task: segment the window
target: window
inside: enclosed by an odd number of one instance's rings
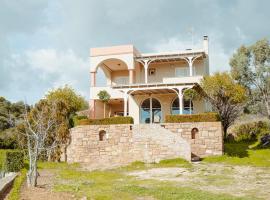
[[[185,77],[189,76],[189,68],[187,67],[176,67],[175,70],[175,76],[178,77]]]
[[[99,132],[99,141],[104,141],[106,135],[106,131],[102,130],[100,131]]]
[[[140,119],[141,123],[160,123],[162,118],[161,105],[159,101],[157,99],[153,98],[146,98],[141,105],[140,112]]]
[[[191,131],[191,139],[196,139],[196,135],[197,135],[199,131],[198,128],[193,128]]]
[[[154,68],[150,68],[148,71],[149,76],[154,76],[156,71],[156,69]]]

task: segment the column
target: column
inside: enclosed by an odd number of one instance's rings
[[[154,123],[153,122],[153,117],[152,104],[152,97],[150,97],[150,124]]]
[[[145,60],[144,63],[145,77],[145,83],[148,83],[148,64],[149,66],[148,60]]]
[[[127,116],[128,100],[128,95],[126,90],[124,93],[124,116]]]
[[[193,68],[192,64],[193,66],[192,58],[194,57],[188,57],[187,60],[188,58],[189,71],[189,75],[192,76],[193,76]]]
[[[91,72],[90,74],[90,78],[91,82],[90,85],[91,87],[95,87],[96,85],[96,72]]]
[[[131,69],[129,71],[129,84],[133,84],[134,82],[134,71],[135,70]]]
[[[179,102],[179,114],[183,114],[183,97],[182,88],[177,89],[179,90],[178,94]]]

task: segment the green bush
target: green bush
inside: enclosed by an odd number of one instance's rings
[[[165,118],[165,123],[174,123],[191,122],[213,122],[220,121],[220,115],[219,117],[218,113],[212,113],[208,112],[210,113],[191,114],[187,115],[167,115]]]
[[[234,127],[232,131],[235,137],[235,140],[238,141],[255,141],[259,139],[262,136],[268,133],[270,133],[270,124],[265,121],[258,121],[254,122],[251,122],[242,124],[235,127]]]
[[[77,125],[101,125],[118,124],[133,124],[133,118],[131,117],[110,117],[112,118],[95,119],[82,119],[78,121]]]
[[[80,120],[87,119],[88,119],[87,116],[77,116],[77,115],[73,117],[72,120],[72,126],[74,127],[78,125],[80,124],[78,124]]]
[[[3,171],[12,172],[16,172],[21,170],[24,166],[24,156],[23,152],[19,151],[12,150],[8,150],[6,151],[1,151],[1,158],[0,162],[2,166],[1,167]]]

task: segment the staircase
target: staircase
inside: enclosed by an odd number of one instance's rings
[[[133,126],[133,139],[138,142],[142,141],[144,141],[140,143],[146,144],[144,146],[140,146],[140,148],[144,148],[144,154],[145,160],[149,160],[149,157],[157,150],[152,148],[159,148],[160,154],[161,155],[168,156],[168,158],[164,158],[169,160],[169,157],[182,157],[183,158],[190,161],[191,159],[191,151],[189,142],[182,138],[180,135],[176,134],[165,128],[160,126],[160,124],[138,124]]]

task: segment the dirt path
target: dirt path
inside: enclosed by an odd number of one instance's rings
[[[21,200],[71,200],[75,199],[71,194],[67,193],[61,193],[52,191],[52,184],[53,186],[55,176],[54,175],[52,171],[47,170],[43,170],[39,172],[40,174],[39,178],[38,176],[38,181],[37,185],[39,185],[35,188],[28,188],[25,183],[21,190]]]
[[[191,168],[155,168],[147,170],[131,172],[127,174],[130,175],[135,176],[139,179],[152,179],[164,181],[173,181],[177,185],[191,187],[210,192],[217,193],[221,193],[230,194],[234,196],[248,196],[265,199],[270,199],[270,168],[262,168],[246,166],[231,166],[219,164],[201,164],[196,164]]]

